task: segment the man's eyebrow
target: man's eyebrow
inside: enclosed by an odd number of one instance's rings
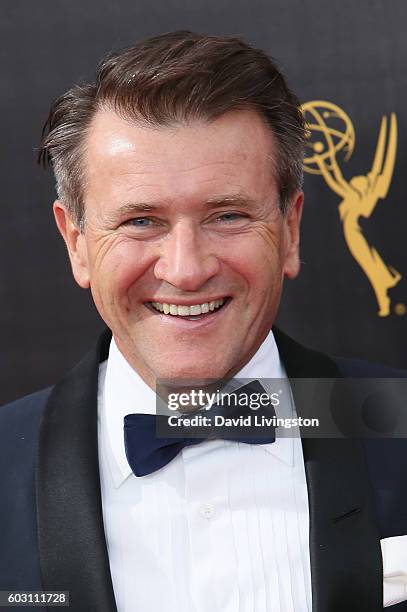
[[[213,208],[225,206],[234,205],[241,207],[252,207],[258,205],[258,202],[252,198],[244,194],[236,194],[234,195],[228,195],[217,197],[212,198],[206,201],[209,208]]]
[[[162,202],[132,202],[121,205],[114,214],[123,215],[135,212],[148,212],[156,210],[162,208],[164,203]]]
[[[155,211],[160,209],[163,207],[163,203],[157,202],[131,202],[120,205],[117,209],[108,212],[107,219],[108,223],[114,223],[120,220],[133,214],[140,213],[146,213]]]

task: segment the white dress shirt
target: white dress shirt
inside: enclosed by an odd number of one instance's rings
[[[112,339],[108,360],[101,364],[99,374],[99,452],[103,513],[111,573],[118,612],[300,612],[311,611],[311,594],[308,499],[301,442],[298,437],[279,438],[272,444],[254,445],[214,439],[186,448],[166,466],[152,474],[142,477],[133,475],[126,459],[123,432],[123,417],[130,413],[155,413],[155,395],[126,361]],[[271,331],[257,352],[235,378],[286,378]],[[268,392],[266,381],[261,382]]]

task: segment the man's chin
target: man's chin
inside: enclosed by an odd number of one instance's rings
[[[215,363],[213,362],[205,364],[206,363],[198,360],[194,363],[192,358],[184,363],[176,363],[176,359],[172,364],[167,364],[159,366],[158,365],[154,368],[157,381],[162,380],[186,380],[201,381],[219,379],[225,376],[228,370],[227,366],[222,363]]]
[[[170,381],[175,383],[183,381],[194,382],[197,384],[220,379],[224,377],[225,373],[225,369],[219,370],[215,370],[211,369],[205,370],[186,368],[184,369],[176,369],[162,370],[161,375],[156,378],[157,381]]]
[[[128,349],[122,352],[130,364],[149,385],[153,386],[155,382],[162,380],[211,380],[224,378],[233,366],[233,355],[227,355],[225,350],[220,349],[220,343],[207,342],[207,346],[197,347],[197,343],[187,342],[178,343],[164,337],[160,343],[149,344],[150,351],[140,350],[135,352],[133,347],[140,347],[140,340],[132,342],[133,346],[129,350],[128,343],[119,345],[119,351],[123,345]],[[147,344],[141,343],[144,350]]]

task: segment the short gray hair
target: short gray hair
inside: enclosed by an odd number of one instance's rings
[[[76,85],[53,102],[42,135],[38,157],[40,164],[51,164],[55,175],[58,197],[67,207],[78,226],[83,230],[84,214],[83,190],[85,181],[83,157],[85,138],[95,114],[100,108],[111,108],[125,118],[148,123],[153,126],[164,126],[194,119],[214,120],[230,110],[253,110],[261,115],[273,133],[277,149],[275,169],[279,189],[280,209],[284,215],[295,191],[302,187],[305,134],[304,120],[298,99],[288,87],[284,77],[269,57],[262,51],[254,48],[237,38],[202,35],[186,31],[178,31],[155,37],[106,58],[99,64],[94,83]]]

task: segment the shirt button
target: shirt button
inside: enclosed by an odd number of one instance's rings
[[[212,504],[208,503],[204,504],[203,504],[200,511],[201,511],[201,514],[204,518],[209,519],[213,516],[214,512],[214,507]]]

